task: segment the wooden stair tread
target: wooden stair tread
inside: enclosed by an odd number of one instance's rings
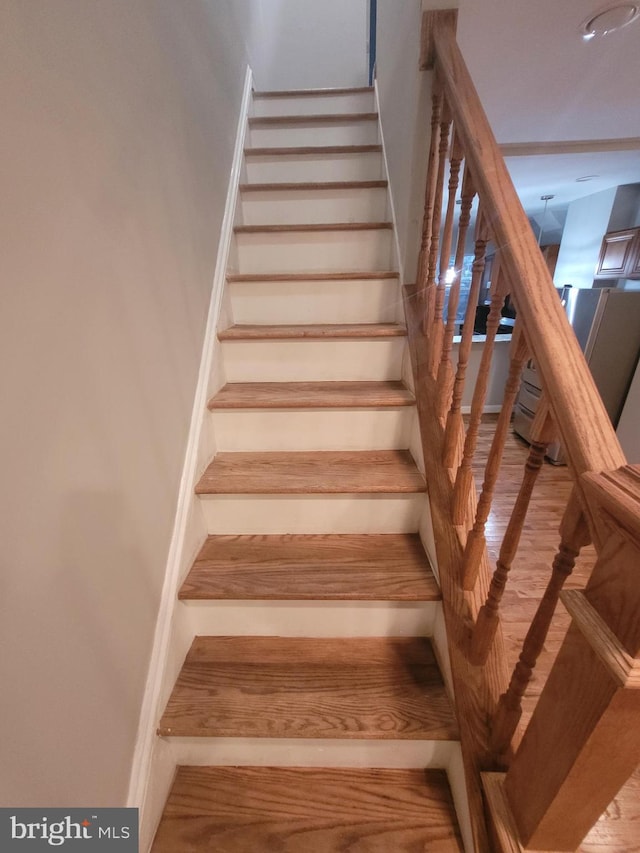
[[[218,338],[222,341],[255,340],[329,339],[340,339],[395,337],[406,335],[406,328],[396,323],[375,323],[371,324],[317,324],[281,325],[237,324],[218,332]]]
[[[391,230],[393,226],[392,222],[340,222],[318,223],[272,224],[248,225],[242,225],[234,227],[234,233],[240,234],[303,232],[312,233],[330,231],[338,231],[342,232],[380,230]]]
[[[199,851],[224,851],[228,853],[276,853],[391,853],[462,853],[460,834],[445,770],[248,767],[182,767],[178,769],[152,848],[152,853],[193,853]]]
[[[415,397],[400,380],[387,381],[340,381],[228,383],[209,401],[208,406],[210,410],[219,409],[291,408],[295,409],[308,408],[400,407],[414,405]]]
[[[441,596],[419,536],[415,534],[356,535],[240,535],[208,536],[179,592],[179,598],[185,600],[311,600],[438,601]]]
[[[269,116],[253,116],[248,119],[248,123],[250,127],[260,127],[278,125],[321,124],[349,123],[373,121],[378,121],[378,113],[371,111],[367,112],[338,113],[316,114],[304,114]]]
[[[244,152],[245,156],[263,156],[280,155],[303,156],[321,154],[348,154],[381,153],[382,149],[381,144],[361,144],[359,145],[306,146],[245,147]]]
[[[441,740],[456,739],[457,726],[430,642],[425,638],[359,638],[195,637],[157,730],[161,736],[190,737],[234,737]]]
[[[253,91],[253,99],[264,99],[286,97],[303,97],[324,96],[365,93],[372,93],[374,90],[372,86],[366,86],[362,87],[314,88],[311,89],[283,90],[275,90]]]
[[[313,281],[338,281],[343,280],[347,281],[391,279],[399,279],[399,273],[394,271],[384,271],[376,272],[366,271],[358,272],[351,271],[346,272],[294,273],[260,273],[228,274],[226,278],[228,282],[280,282]]]
[[[239,190],[244,193],[259,192],[317,190],[369,189],[386,189],[389,183],[385,180],[354,180],[352,181],[326,181],[304,182],[281,182],[259,183],[243,183],[239,185]]]
[[[196,494],[333,494],[380,493],[393,494],[425,492],[425,481],[407,450],[386,450],[382,451],[352,451],[348,452],[328,451],[286,452],[226,452],[217,454],[196,486]]]

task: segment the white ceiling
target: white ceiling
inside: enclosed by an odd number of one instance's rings
[[[542,212],[541,195],[554,194],[548,209],[562,221],[568,202],[614,185],[640,182],[640,19],[625,28],[601,38],[584,41],[579,32],[581,21],[603,8],[607,0],[459,0],[458,41],[497,138],[500,144],[540,143],[544,146],[527,150],[558,150],[548,143],[586,142],[584,153],[508,157],[509,148],[505,148],[506,161],[527,213],[534,218]],[[588,175],[600,176],[587,182],[576,182],[577,178]],[[617,146],[602,141],[625,140]],[[607,147],[619,147],[627,150],[601,150]]]

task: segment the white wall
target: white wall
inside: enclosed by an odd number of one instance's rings
[[[570,284],[575,287],[592,287],[603,237],[607,230],[616,195],[616,186],[574,201],[569,205],[554,275],[554,282],[559,286]]]
[[[377,55],[377,82],[382,126],[389,172],[390,187],[396,220],[401,265],[404,283],[414,282],[421,237],[427,162],[429,147],[431,104],[431,73],[419,71],[421,12],[422,0],[378,0]]]
[[[0,309],[0,360],[2,469],[0,662],[1,706],[0,806],[115,806],[124,803],[182,465],[230,166],[255,0],[135,0],[4,0],[0,9],[0,106],[2,117],[2,303]]]
[[[256,89],[262,90],[362,86],[368,83],[368,0],[257,0],[259,14],[254,20],[251,32],[253,69]]]

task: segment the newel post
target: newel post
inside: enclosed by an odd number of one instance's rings
[[[606,532],[591,579],[584,590],[563,592],[560,597],[572,616],[571,626],[505,781],[505,789],[523,844],[537,850],[574,851],[640,762],[640,466],[626,466],[608,474],[585,474],[582,479],[587,499],[598,514]]]

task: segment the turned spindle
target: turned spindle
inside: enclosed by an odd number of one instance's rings
[[[470,591],[474,588],[481,559],[486,545],[485,530],[492,503],[505,445],[510,425],[512,412],[520,386],[523,365],[528,356],[528,348],[518,320],[514,329],[511,346],[510,368],[505,387],[502,406],[496,426],[486,464],[482,490],[478,501],[474,525],[468,535],[463,558],[463,588]]]
[[[553,561],[551,576],[524,641],[523,647],[506,692],[500,697],[491,730],[491,747],[496,754],[503,754],[507,749],[517,728],[522,712],[522,700],[539,656],[543,648],[560,595],[565,582],[572,572],[581,549],[589,540],[589,533],[575,490],[571,496],[561,524],[561,543]]]
[[[476,308],[485,262],[486,248],[489,238],[486,222],[480,203],[476,219],[476,226],[474,260],[472,268],[472,278],[460,345],[459,346],[457,367],[451,395],[451,403],[446,422],[443,453],[443,465],[451,470],[456,464],[459,438],[462,434],[463,425],[461,411],[462,398],[465,385],[466,372],[472,345]]]

